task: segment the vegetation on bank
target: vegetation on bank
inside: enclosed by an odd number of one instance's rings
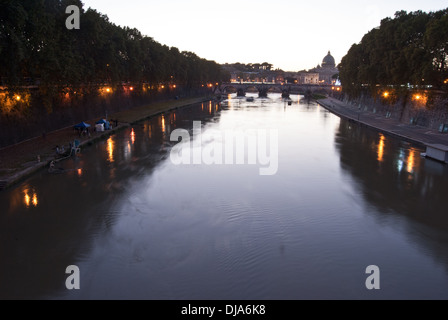
[[[25,86],[37,85],[45,103],[55,96],[82,92],[101,94],[101,85],[118,86],[124,83],[131,85],[133,90],[143,90],[145,83],[146,89],[168,84],[187,88],[199,87],[205,84],[220,82],[229,78],[218,63],[198,57],[194,52],[181,52],[176,48],[163,45],[148,36],[142,35],[139,30],[118,26],[109,21],[108,17],[91,8],[84,10],[81,0],[6,0],[0,2],[0,85],[9,88],[7,94],[2,97],[2,113],[11,111],[13,102],[20,100],[16,91]],[[80,30],[66,28],[66,20],[69,16],[65,10],[70,4],[80,7]]]
[[[198,57],[195,53],[183,51],[159,43],[149,36],[142,35],[139,30],[115,25],[104,15],[91,8],[84,9],[81,0],[1,0],[0,5],[0,147],[8,145],[89,119],[159,101],[207,95],[217,83],[229,80],[230,76],[217,62]],[[80,29],[69,30],[65,24],[70,15],[65,12],[69,5],[76,5],[80,10]]]
[[[345,93],[352,97],[357,97],[361,92],[368,90],[372,95],[382,94],[386,99],[389,94],[385,89],[392,89],[397,94],[406,95],[409,88],[426,90],[431,89],[443,90],[446,94],[448,90],[448,9],[427,13],[420,11],[412,12],[400,11],[396,13],[394,18],[386,18],[382,20],[380,26],[369,31],[358,44],[353,44],[349,51],[342,59],[338,67],[340,79]]]
[[[326,99],[327,97],[326,95],[315,93],[313,93],[312,96],[311,96],[313,100],[315,100]]]

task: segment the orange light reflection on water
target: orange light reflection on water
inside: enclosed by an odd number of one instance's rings
[[[407,170],[410,174],[412,172],[414,167],[415,161],[415,150],[411,149],[409,153],[409,155],[407,161]]]
[[[378,153],[378,161],[381,162],[383,161],[384,149],[385,142],[384,144],[385,139],[384,135],[381,135],[377,153]]]
[[[132,127],[131,134],[131,141],[133,145],[135,142],[135,133],[133,128]]]
[[[27,187],[24,191],[24,203],[26,206],[28,208],[32,206],[37,207],[39,201],[38,200],[37,193],[33,191],[30,191]]]
[[[36,208],[38,204],[37,194],[35,193],[34,192],[32,200],[32,203]]]
[[[26,206],[29,207],[30,205],[30,197],[27,192],[26,190],[25,192],[24,201]]]
[[[108,141],[107,139],[107,143],[108,161],[112,163],[114,162],[113,152],[114,154],[114,143],[112,139],[112,137],[109,137]]]

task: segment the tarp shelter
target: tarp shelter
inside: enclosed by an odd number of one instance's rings
[[[84,122],[82,122],[74,126],[75,129],[85,129],[91,127],[90,125]]]
[[[104,124],[104,128],[105,130],[109,130],[110,128],[110,122],[104,119],[102,119],[98,121],[97,120],[96,124]]]

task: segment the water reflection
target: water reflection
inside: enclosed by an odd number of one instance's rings
[[[28,188],[30,187],[25,187],[24,191],[23,189],[24,197],[24,203],[27,208],[32,207],[30,206],[37,207],[38,203],[38,199],[37,194],[35,191],[35,190]]]
[[[378,161],[381,162],[383,161],[383,157],[384,149],[385,139],[384,135],[381,134],[380,137],[380,141],[378,145]]]
[[[57,163],[64,172],[60,174],[51,174],[44,170],[29,178],[22,185],[0,192],[0,262],[0,299],[37,299],[49,297],[59,297],[66,294],[65,282],[66,278],[65,270],[68,265],[82,265],[85,258],[93,250],[91,241],[100,235],[105,236],[110,233],[118,217],[116,205],[118,197],[129,187],[150,176],[153,172],[167,157],[166,148],[172,144],[166,134],[165,117],[171,117],[173,125],[188,129],[192,127],[191,118],[205,122],[211,120],[207,112],[203,114],[197,106],[176,111],[176,115],[158,116],[132,128],[126,129],[100,143],[84,148],[79,156]],[[31,209],[34,215],[23,215]],[[81,280],[81,286],[87,284]]]
[[[415,158],[416,150],[414,148],[410,148],[409,150],[409,154],[407,160],[407,170],[409,173],[413,173],[413,171],[415,164]],[[408,177],[412,177],[411,175]]]
[[[131,156],[131,143],[129,141],[125,144],[124,149],[124,157],[126,160],[130,160]]]
[[[131,130],[131,141],[133,145],[135,142],[135,133],[133,127]]]
[[[161,117],[161,126],[162,132],[164,132],[165,134],[166,130],[165,121],[165,117],[163,114]]]
[[[206,103],[176,110],[124,129],[106,140],[85,148],[79,156],[60,163],[67,172],[54,176],[43,170],[15,188],[0,192],[0,298],[22,298],[227,299],[372,298],[372,293],[364,288],[366,265],[376,263],[384,273],[384,290],[373,294],[380,298],[435,297],[448,298],[448,247],[446,214],[447,172],[445,166],[419,157],[420,148],[339,119],[315,104],[294,103],[285,107],[279,94],[249,104],[242,98],[216,104]],[[193,133],[193,121],[201,121],[204,128],[238,130],[257,128],[279,128],[279,170],[275,176],[260,176],[255,166],[194,165],[176,167],[169,159],[170,148],[176,143],[169,140],[171,132],[178,127]],[[67,265],[78,265],[81,270],[81,291],[68,292],[65,287]]]
[[[405,151],[404,149],[400,148],[397,159],[397,168],[399,172],[401,172],[403,168],[404,165]]]
[[[26,206],[29,207],[30,205],[30,196],[28,194],[28,190],[25,190],[25,200],[24,198]]]
[[[145,124],[144,131],[145,133],[147,130],[148,134],[148,138],[151,139],[152,137],[152,130],[153,130],[151,125],[149,124]]]
[[[112,137],[113,136],[109,137],[107,141],[107,145],[108,161],[111,163],[115,162],[114,161],[114,142]]]
[[[372,130],[366,130],[347,121],[341,121],[336,137],[337,146],[341,156],[341,167],[355,177],[362,189],[361,193],[366,200],[385,213],[391,210],[410,217],[438,229],[448,230],[448,217],[444,203],[440,201],[448,191],[448,186],[446,182],[447,172],[446,167],[429,159],[425,159],[420,156],[424,149],[406,142],[395,139],[388,139]],[[379,136],[380,141],[377,150],[377,166],[372,160],[372,153],[369,147]]]
[[[395,237],[403,237],[400,249],[393,251],[394,258],[383,259],[383,264],[388,265],[388,271],[395,279],[407,274],[397,283],[407,290],[399,295],[391,295],[395,298],[447,299],[448,295],[445,291],[448,271],[448,216],[446,208],[446,194],[448,194],[448,172],[447,167],[433,160],[423,158],[419,155],[424,149],[406,142],[390,138],[382,146],[377,161],[382,161],[380,166],[372,162],[373,155],[369,145],[378,139],[378,133],[352,124],[346,121],[341,121],[336,137],[336,146],[340,153],[340,164],[344,172],[355,180],[357,187],[355,200],[362,204],[364,212],[371,215],[382,228],[391,229]],[[385,252],[389,250],[388,243],[378,247]],[[419,279],[410,285],[405,278]],[[422,271],[430,266],[431,272]],[[420,253],[415,253],[414,248]]]

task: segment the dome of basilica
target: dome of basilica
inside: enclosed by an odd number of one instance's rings
[[[322,63],[322,67],[330,67],[334,68],[335,66],[335,61],[334,57],[330,54],[330,51],[328,51],[328,54],[323,58]]]

